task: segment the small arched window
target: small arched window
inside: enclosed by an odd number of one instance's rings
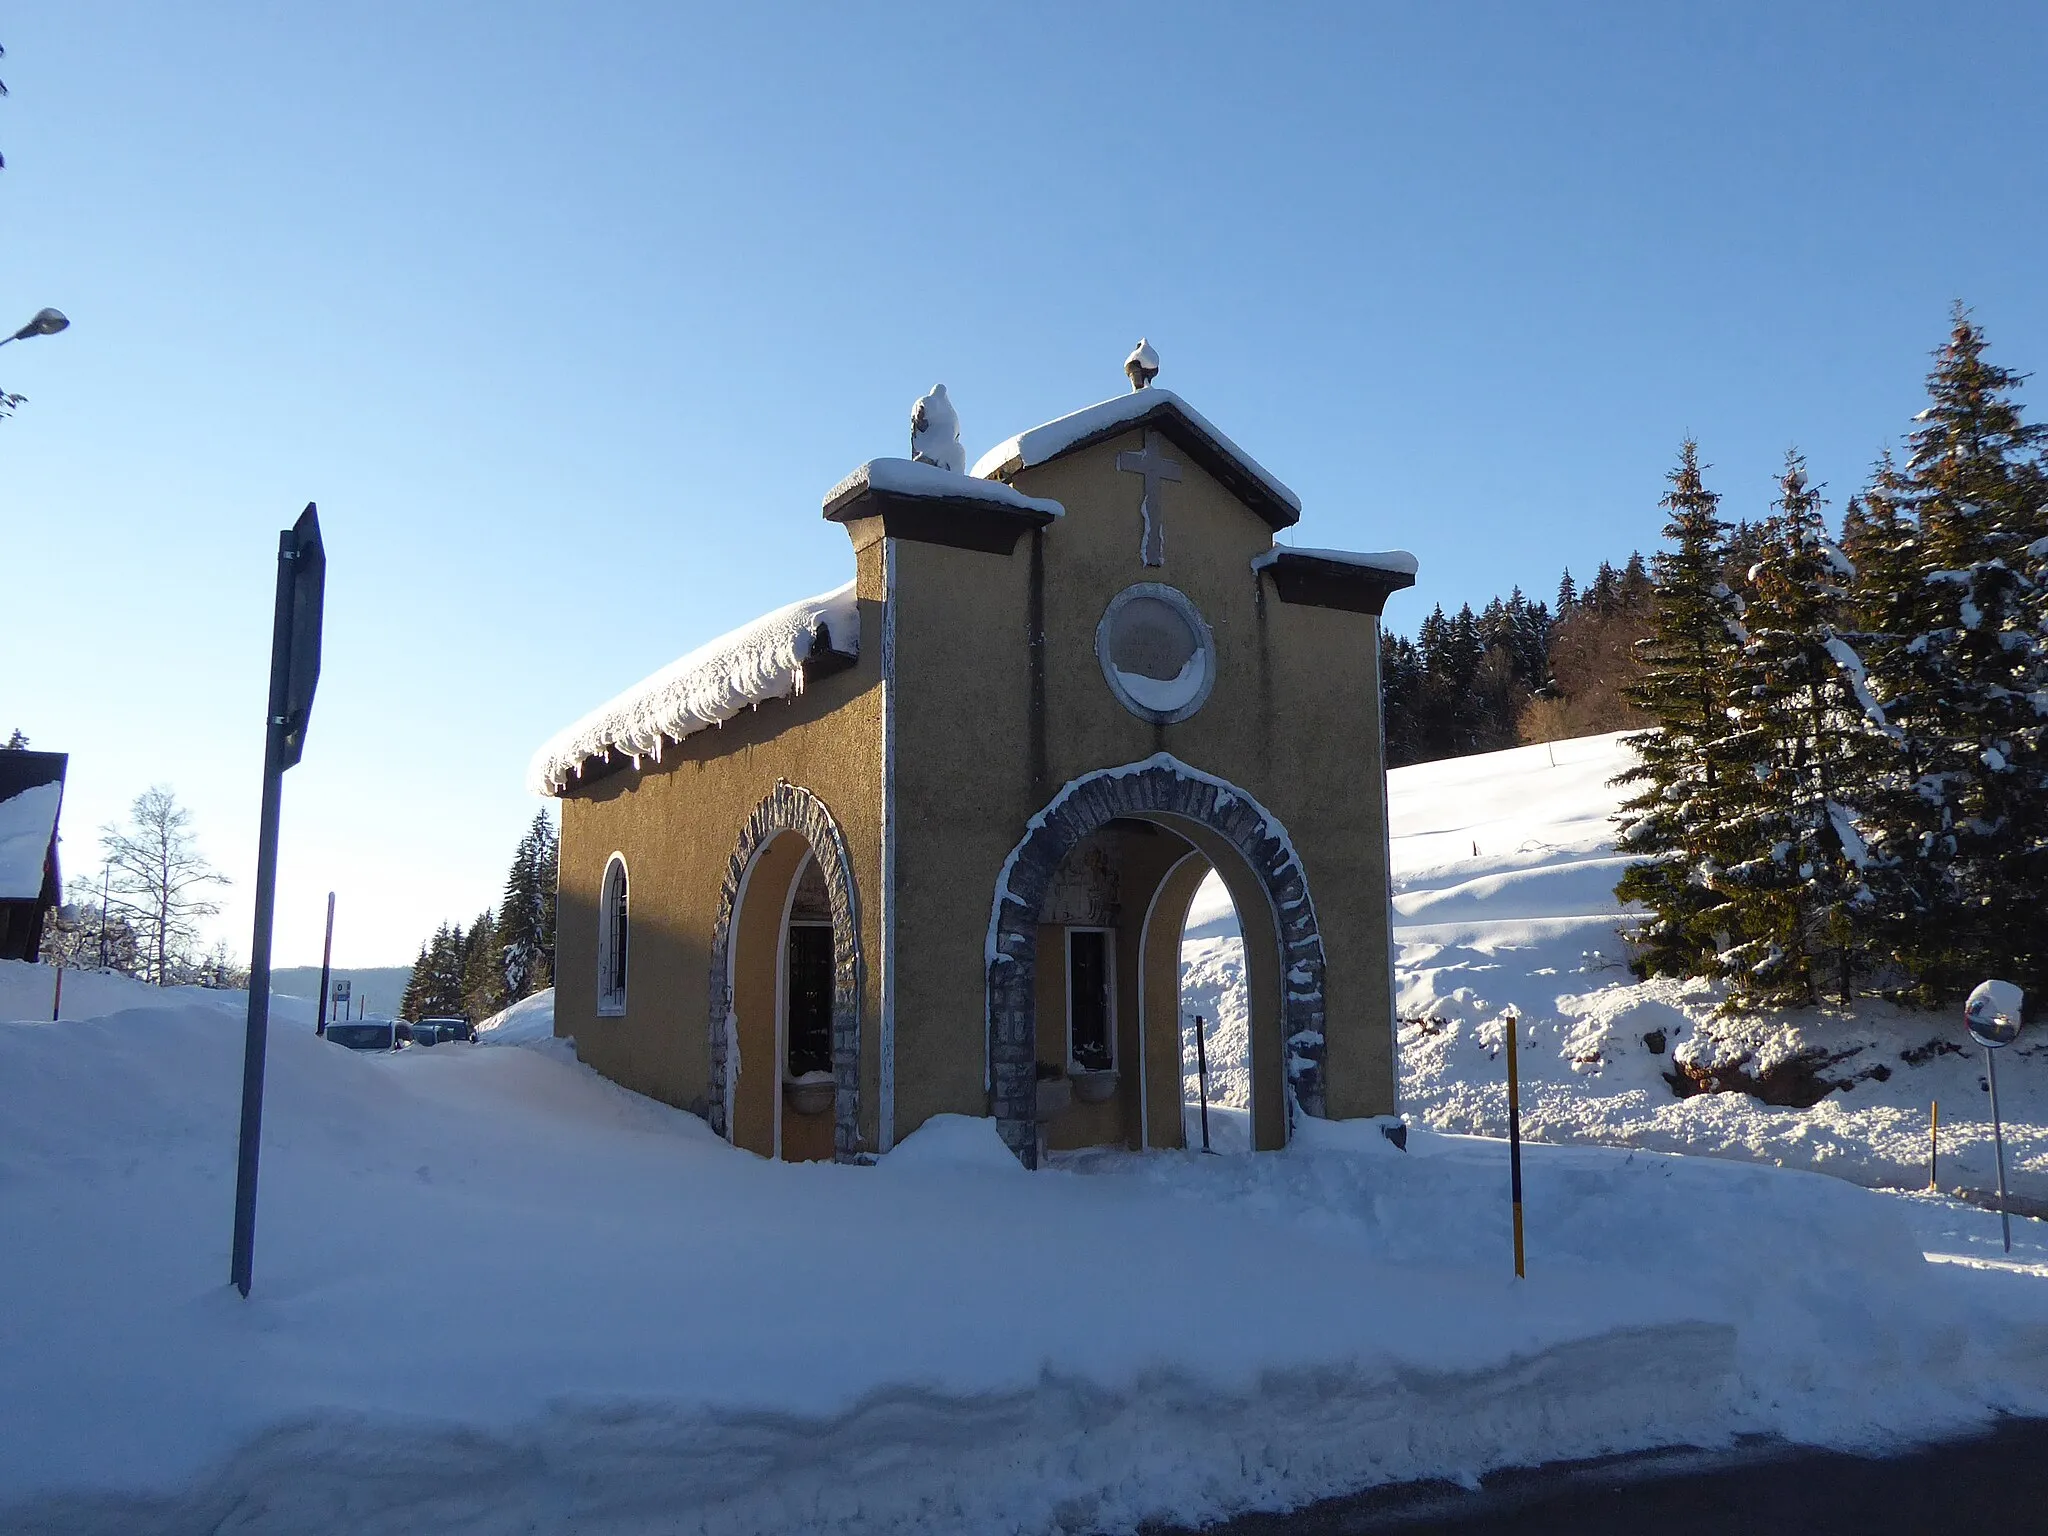
[[[615,854],[607,864],[599,907],[597,1012],[602,1016],[622,1016],[626,1009],[629,937],[629,904],[627,870],[622,856]]]

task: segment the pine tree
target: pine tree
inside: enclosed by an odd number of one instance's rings
[[[1644,861],[1627,869],[1616,894],[1649,907],[1652,915],[1637,933],[1639,967],[1648,973],[1691,974],[1710,968],[1733,916],[1710,882],[1731,860],[1725,831],[1730,813],[1728,685],[1730,669],[1743,639],[1739,602],[1723,580],[1728,526],[1718,515],[1719,496],[1705,488],[1695,442],[1686,440],[1662,505],[1671,514],[1663,532],[1674,547],[1655,556],[1652,633],[1637,649],[1642,674],[1626,696],[1656,722],[1656,728],[1626,738],[1640,762],[1617,781],[1646,786],[1622,808],[1617,848]],[[1621,577],[1604,563],[1594,588],[1620,602]]]
[[[473,1023],[497,1014],[511,1000],[506,994],[503,958],[494,917],[487,909],[471,925],[462,943],[461,1015]]]
[[[430,982],[429,945],[423,941],[402,994],[399,1011],[401,1017],[407,1020],[416,1020],[424,1016],[427,1010],[423,1006]]]
[[[1803,459],[1788,453],[1776,515],[1749,535],[1756,561],[1745,571],[1747,634],[1731,687],[1727,843],[1735,859],[1708,881],[1730,906],[1737,942],[1718,957],[1718,965],[1748,1002],[1810,1003],[1823,974],[1845,1007],[1853,995],[1860,921],[1874,903],[1865,875],[1871,857],[1856,805],[1888,765],[1891,744],[1865,717],[1862,661],[1843,626],[1852,567],[1827,535],[1819,489],[1807,480]]]
[[[1902,739],[1905,767],[1877,810],[1893,869],[1883,901],[1900,958],[1929,1000],[1952,997],[1988,975],[2003,975],[2032,990],[2048,985],[2048,943],[2039,915],[2048,897],[2048,741],[2043,741],[2048,674],[2042,624],[2048,613],[2043,555],[2048,553],[2048,428],[2025,424],[2012,395],[2024,377],[1985,361],[1985,334],[1958,305],[1951,335],[1927,381],[1931,404],[1917,416],[1906,467],[1886,493],[1898,504],[1891,572],[1903,585],[1881,603],[1890,640],[1870,658],[1874,692]]]
[[[509,1003],[553,985],[554,940],[559,843],[552,823],[544,810],[538,813],[516,849],[496,920],[505,999]]]

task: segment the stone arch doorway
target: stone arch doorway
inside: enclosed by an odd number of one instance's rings
[[[994,1115],[1006,1144],[1029,1167],[1036,1167],[1041,1136],[1039,1079],[1046,1010],[1040,995],[1040,975],[1057,974],[1071,988],[1061,956],[1039,954],[1046,916],[1065,917],[1058,909],[1077,849],[1124,826],[1156,827],[1202,858],[1176,857],[1144,881],[1144,910],[1116,901],[1121,942],[1139,973],[1135,1027],[1135,1072],[1120,1070],[1116,1087],[1127,1105],[1119,1124],[1142,1146],[1179,1144],[1177,1107],[1169,1135],[1153,1110],[1153,1057],[1163,1046],[1178,1060],[1178,1030],[1156,999],[1176,995],[1180,927],[1196,888],[1212,865],[1228,886],[1244,926],[1253,1036],[1253,1145],[1284,1146],[1293,1114],[1324,1114],[1324,952],[1305,873],[1286,829],[1246,792],[1163,753],[1138,763],[1092,772],[1067,783],[1035,818],[1004,864],[994,894],[986,948],[987,1083]],[[1162,992],[1157,979],[1171,975],[1174,990]]]
[[[812,792],[781,780],[746,819],[721,882],[709,980],[710,1118],[714,1130],[735,1144],[768,1156],[855,1162],[860,1158],[859,1091],[861,972],[857,896],[844,836],[824,803]],[[829,1049],[804,1035],[813,996],[829,985]],[[788,1070],[806,1064],[830,1071],[829,1100],[814,1073]],[[829,980],[821,973],[826,956],[812,938],[829,925]]]

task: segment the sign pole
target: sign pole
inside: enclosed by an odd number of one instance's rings
[[[1525,1278],[1524,1226],[1518,1084],[1518,1048],[1519,1014],[1511,1007],[1503,1016],[1507,1037],[1507,1062],[1511,1189],[1515,1272],[1518,1278]]]
[[[299,761],[319,668],[325,561],[315,506],[309,504],[294,527],[280,532],[265,747],[236,1184],[231,1281],[245,1299],[251,1288],[263,1086],[266,1055],[277,856],[283,773]]]
[[[330,973],[331,951],[335,906],[335,893],[330,891],[327,896],[325,929],[316,1030],[316,1036],[325,1036],[328,1019],[328,992]]]
[[[1994,1139],[1997,1163],[1997,1184],[2004,1250],[2008,1255],[2011,1251],[2011,1232],[2001,1125],[1998,1104],[1995,1063],[1997,1054],[1990,1046],[1986,1046],[1987,1079],[1994,1130]]]
[[[1204,1034],[1204,1017],[1197,1012],[1195,1019],[1197,1038],[1198,1070],[1198,1085],[1200,1104],[1200,1118],[1202,1137],[1202,1151],[1211,1152],[1210,1133],[1206,1085],[1206,1056]]]

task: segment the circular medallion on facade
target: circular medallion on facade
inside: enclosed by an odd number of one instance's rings
[[[1096,648],[1103,673],[1113,693],[1132,713],[1155,723],[1174,723],[1192,716],[1208,698],[1215,678],[1215,646],[1211,632],[1193,603],[1177,589],[1160,583],[1140,583],[1127,588],[1112,598],[1098,626]]]

